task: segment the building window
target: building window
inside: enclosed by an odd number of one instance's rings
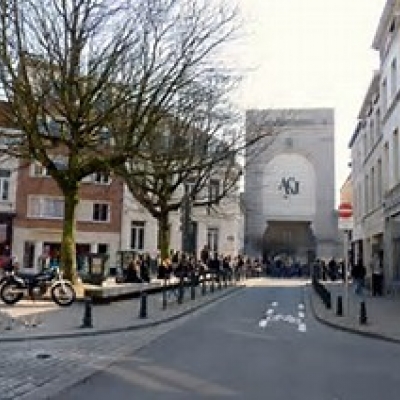
[[[376,115],[376,120],[375,127],[376,135],[375,133],[376,139],[377,141],[381,135],[381,123],[380,118],[381,118],[380,114],[380,110],[378,109],[377,108]]]
[[[365,214],[368,213],[369,209],[369,176],[367,175],[365,176],[364,187],[364,208]]]
[[[141,251],[145,250],[144,249],[144,244],[145,226],[145,222],[139,221],[132,221],[131,224],[131,237],[130,246],[132,250]]]
[[[207,233],[207,244],[209,249],[211,253],[218,253],[219,233],[219,229],[217,228],[208,228]]]
[[[374,209],[376,204],[375,203],[375,197],[376,199],[375,192],[376,188],[375,187],[375,170],[372,166],[371,171],[371,188],[370,205],[372,209]]]
[[[367,136],[365,132],[362,137],[363,139],[363,146],[364,160],[367,156],[368,152],[367,140]]]
[[[383,184],[383,190],[385,194],[389,189],[389,145],[387,141],[384,146],[384,159],[383,157],[384,162],[383,169],[384,167],[383,175],[384,179]]]
[[[10,183],[11,171],[6,169],[0,169],[0,201],[8,201],[9,199],[9,193]]]
[[[62,219],[64,216],[64,199],[60,198],[50,197],[44,197],[30,196],[28,199],[28,217],[34,218],[49,219]]]
[[[100,254],[108,254],[108,246],[109,248],[108,244],[104,243],[99,243],[97,249],[97,253]]]
[[[382,180],[383,178],[382,173],[383,175],[382,168],[382,163],[381,159],[379,159],[377,165],[377,195],[378,205],[381,205],[382,201],[382,191],[383,187]]]
[[[109,208],[110,208],[109,204],[105,203],[94,203],[93,206],[93,221],[100,222],[109,222],[109,213],[110,215]]]
[[[36,177],[49,177],[50,175],[46,167],[45,167],[41,164],[39,162],[35,162],[32,164],[31,171],[31,176]]]
[[[399,182],[399,139],[398,130],[396,129],[393,133],[393,166],[392,164],[393,172],[393,186]]]
[[[104,127],[99,130],[99,143],[102,145],[111,145],[112,141],[111,133],[110,132],[108,128]]]
[[[212,180],[210,181],[209,190],[209,201],[215,203],[217,200],[220,194],[220,184],[219,180]]]
[[[193,194],[195,187],[195,182],[190,180],[188,181],[186,181],[184,185],[184,193],[189,195]]]
[[[374,121],[375,120],[371,119],[370,124],[370,134],[369,132],[370,140],[370,148],[372,149],[374,145],[375,141],[375,132]]]
[[[386,112],[387,110],[387,95],[388,97],[387,88],[387,82],[386,77],[382,82],[382,104],[383,112]]]
[[[35,255],[35,243],[33,242],[27,241],[25,242],[24,243],[24,247],[22,263],[22,267],[25,269],[31,269],[34,267]]]
[[[395,59],[394,58],[391,64],[391,97],[393,100],[395,96],[397,91],[397,60]]]
[[[93,178],[92,178],[94,183],[99,184],[106,185],[110,184],[110,182],[111,180],[109,175],[104,173],[99,172],[94,174],[93,173]]]

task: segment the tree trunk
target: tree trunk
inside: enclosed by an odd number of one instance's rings
[[[159,232],[159,244],[160,250],[161,260],[163,260],[169,257],[170,234],[169,217],[168,212],[162,212],[158,218]]]
[[[78,192],[78,184],[70,186],[66,191],[64,187],[64,215],[63,230],[61,250],[61,264],[65,278],[70,280],[74,285],[77,281],[76,260],[76,248],[75,237],[76,229],[75,212],[79,201]]]

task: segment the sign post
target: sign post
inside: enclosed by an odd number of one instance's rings
[[[351,203],[346,202],[342,202],[339,207],[339,230],[344,231],[344,277],[343,277],[345,288],[344,295],[345,293],[345,298],[346,310],[348,316],[350,311],[349,298],[349,286],[348,277],[349,255],[349,247],[350,233],[352,229],[353,225],[353,218],[352,207]]]

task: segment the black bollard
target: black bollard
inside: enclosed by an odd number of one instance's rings
[[[178,304],[182,304],[183,303],[184,295],[184,279],[185,278],[181,277],[179,282],[178,291],[178,295],[177,302]]]
[[[195,300],[195,273],[193,272],[191,272],[191,283],[190,281],[191,287],[191,300]]]
[[[218,289],[221,290],[222,288],[222,286],[221,275],[220,270],[217,275],[218,283]]]
[[[363,300],[360,304],[360,316],[359,321],[361,325],[367,324],[367,318],[366,305],[364,301]]]
[[[327,289],[326,292],[326,307],[327,309],[331,309],[332,307],[331,294]]]
[[[140,303],[139,318],[143,319],[147,318],[147,293],[144,291],[142,291],[140,297]]]
[[[337,304],[336,315],[339,316],[343,316],[343,311],[342,296],[338,296],[337,299]]]
[[[165,310],[167,309],[167,283],[165,278],[164,281],[164,282],[162,294],[162,309]]]
[[[214,273],[211,273],[211,281],[210,292],[213,293],[214,291]]]
[[[90,297],[85,297],[84,302],[84,314],[82,322],[81,328],[91,328],[93,327],[92,316],[92,301]]]

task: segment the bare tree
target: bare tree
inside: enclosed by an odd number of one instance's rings
[[[273,120],[265,116],[265,124],[259,124],[246,135],[240,124],[240,116],[226,99],[236,79],[230,71],[214,70],[215,77],[213,85],[207,84],[201,87],[195,84],[187,98],[180,97],[180,106],[164,116],[163,120],[154,136],[146,136],[140,162],[136,158],[119,167],[117,173],[123,177],[134,197],[157,219],[159,226],[159,243],[162,257],[167,257],[169,253],[169,239],[170,229],[169,216],[172,211],[182,210],[182,235],[187,235],[190,209],[194,207],[212,207],[218,212],[223,213],[223,208],[217,205],[224,199],[235,197],[234,201],[238,201],[239,184],[243,173],[243,166],[240,162],[240,158],[255,156],[271,144],[276,136],[283,129],[279,119]]]
[[[75,238],[75,212],[79,199],[79,184],[84,177],[95,172],[107,172],[124,163],[128,156],[132,162],[137,155],[140,164],[143,150],[149,140],[144,141],[148,135],[153,137],[166,112],[171,113],[194,80],[200,82],[210,77],[209,64],[215,49],[230,38],[235,31],[236,10],[201,0],[63,0],[3,0],[0,5],[0,81],[10,106],[9,121],[21,131],[5,137],[9,144],[8,153],[16,157],[40,162],[58,184],[65,200],[61,262],[67,276],[74,281],[76,277]]]

